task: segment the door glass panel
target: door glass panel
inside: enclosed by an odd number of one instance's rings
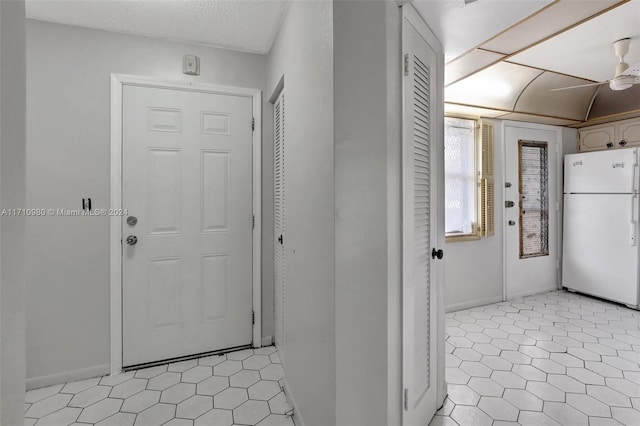
[[[548,142],[528,141],[520,140],[518,145],[519,159],[519,186],[520,198],[519,209],[520,231],[519,240],[520,258],[543,256],[549,256],[548,231],[549,214],[548,207]]]

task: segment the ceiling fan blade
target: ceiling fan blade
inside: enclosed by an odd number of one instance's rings
[[[633,75],[636,76],[640,76],[640,61],[639,61],[634,64],[630,66],[629,67],[625,72],[625,74]]]
[[[593,83],[585,84],[581,85],[571,86],[553,89],[549,90],[552,91],[559,91],[572,89],[585,87],[596,86],[600,85],[607,84],[610,82],[608,81],[603,81],[605,82]]]

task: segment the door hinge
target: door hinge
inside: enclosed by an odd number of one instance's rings
[[[404,76],[408,76],[409,74],[409,54],[405,54],[404,57]]]
[[[556,259],[556,269],[560,269],[560,259]]]
[[[408,388],[406,388],[404,389],[403,398],[403,402],[404,410],[407,411],[408,411],[409,407],[408,398]]]
[[[252,325],[256,324],[255,323],[255,311],[252,311]]]
[[[252,131],[255,131],[255,118],[252,118],[251,125]]]
[[[252,214],[252,229],[255,229],[255,216],[256,215]]]

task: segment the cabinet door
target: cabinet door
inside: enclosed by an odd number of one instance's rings
[[[607,144],[611,142],[615,144],[615,137],[614,132],[615,126],[611,123],[606,125],[601,125],[580,129],[580,140],[579,147],[581,152],[587,151],[604,150],[608,149]]]
[[[617,147],[623,147],[640,146],[640,118],[636,119],[623,121],[618,123],[617,126],[616,138],[615,142]],[[626,141],[626,144],[619,144],[623,141]]]

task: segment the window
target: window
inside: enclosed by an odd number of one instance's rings
[[[445,117],[445,232],[448,241],[476,239],[485,236],[493,235],[494,224],[493,219],[493,128],[491,124],[469,119]]]
[[[543,256],[549,256],[548,237],[548,190],[547,186],[548,178],[548,148],[546,142],[528,141],[521,141],[519,143],[519,190],[521,197],[519,205],[520,231],[520,258]]]

